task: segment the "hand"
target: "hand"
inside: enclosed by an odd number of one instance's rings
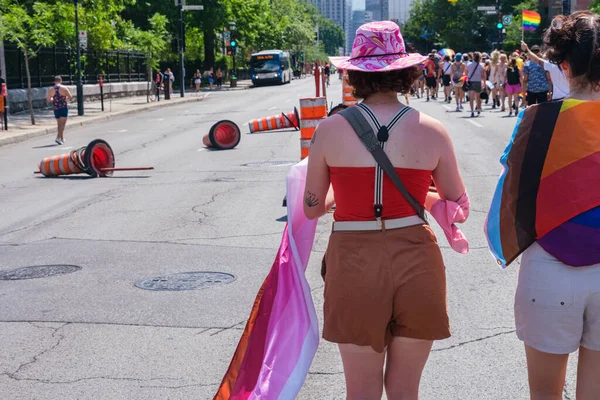
[[[553,98],[552,92],[548,92],[547,96],[547,100],[550,101],[552,101],[552,96]]]
[[[523,41],[521,41],[521,47],[522,51],[527,52],[529,51],[528,45]]]

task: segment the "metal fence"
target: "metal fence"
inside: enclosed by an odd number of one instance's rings
[[[138,82],[147,80],[146,59],[146,54],[142,52],[118,50],[104,50],[82,49],[81,54],[82,79],[84,84],[94,84],[98,82],[98,78],[101,74],[105,82]],[[56,46],[51,48],[44,48],[39,51],[36,57],[29,61],[32,87],[41,87],[52,86],[55,75],[61,75],[64,84],[71,85],[76,84],[76,52],[74,48]],[[5,53],[7,85],[8,89],[26,88],[28,83],[23,55],[16,45],[5,43]]]

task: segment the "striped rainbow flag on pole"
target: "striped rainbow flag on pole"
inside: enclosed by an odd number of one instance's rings
[[[305,273],[312,247],[316,228],[317,220],[308,220],[303,213],[303,198],[306,176],[307,159],[292,167],[287,177],[287,201],[288,219],[279,250],[271,269],[257,295],[246,326],[229,367],[213,400],[280,399],[294,399],[298,393],[304,382],[318,346],[319,336],[318,322],[309,286],[305,277]]]
[[[541,16],[537,12],[525,10],[523,8],[522,22],[523,30],[536,30],[539,26],[541,22]]]

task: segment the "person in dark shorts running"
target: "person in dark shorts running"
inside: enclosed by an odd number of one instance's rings
[[[72,100],[72,96],[68,88],[64,87],[62,84],[62,80],[61,76],[56,76],[54,80],[54,86],[48,90],[47,102],[52,102],[55,117],[57,121],[57,125],[58,129],[55,141],[58,145],[64,144],[64,130],[67,122],[68,114],[68,101]]]

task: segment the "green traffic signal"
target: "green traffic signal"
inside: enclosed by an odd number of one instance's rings
[[[497,26],[497,29],[501,29],[503,28],[503,24],[500,22],[498,22],[496,26]]]
[[[234,40],[233,39],[230,43],[231,47],[235,47],[237,46],[237,42]]]

